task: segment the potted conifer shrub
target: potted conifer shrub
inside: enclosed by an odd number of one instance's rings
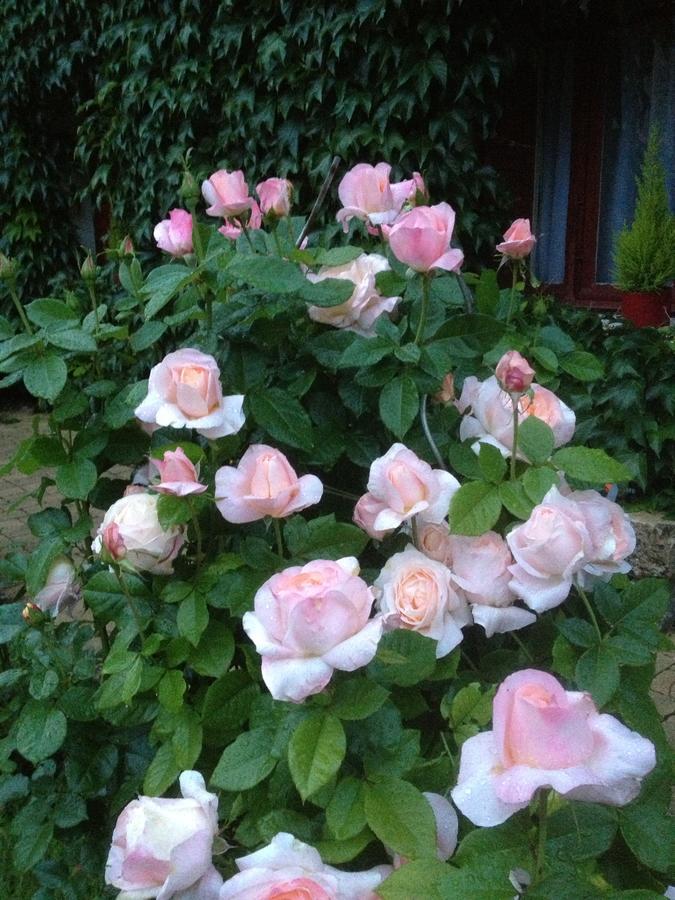
[[[657,129],[652,127],[637,183],[638,193],[633,223],[623,228],[617,237],[614,258],[616,286],[622,293],[621,313],[639,327],[664,325],[669,322],[667,285],[675,278],[675,216],[670,212],[665,170],[660,158],[661,139]]]

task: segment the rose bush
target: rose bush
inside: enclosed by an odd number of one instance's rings
[[[125,896],[213,900],[225,897],[379,897],[511,896],[528,881],[534,896],[621,894],[665,890],[670,862],[662,832],[668,794],[668,749],[649,689],[669,595],[663,582],[629,579],[634,534],[624,512],[604,494],[629,481],[633,470],[575,432],[575,416],[566,391],[576,377],[578,399],[601,362],[550,322],[530,327],[516,275],[525,271],[524,257],[515,258],[513,290],[500,290],[494,271],[461,274],[451,205],[429,203],[419,177],[393,182],[390,166],[361,164],[346,174],[338,191],[349,239],[290,213],[287,179],[258,181],[259,207],[242,172],[218,171],[202,184],[207,207],[199,210],[199,179],[186,173],[183,200],[192,218],[192,250],[145,270],[127,240],[120,249],[110,298],[93,258],[83,268],[83,296],[40,298],[26,305],[23,332],[0,334],[0,367],[6,384],[22,381],[49,409],[4,469],[44,475],[38,498],[59,496],[28,520],[36,549],[11,551],[0,562],[3,715],[0,730],[0,880],[8,896],[84,900],[100,896],[108,856],[108,882]],[[455,792],[459,821],[447,800]]]

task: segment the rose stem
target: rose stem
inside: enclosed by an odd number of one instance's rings
[[[603,637],[602,633],[590,602],[585,592],[578,582],[574,583],[589,615],[598,637],[599,641],[602,641]]]
[[[281,526],[280,522],[278,518],[273,518],[274,529],[276,538],[277,550],[279,556],[283,558],[285,554],[284,553],[284,547]]]
[[[519,418],[519,403],[520,395],[514,394],[510,394],[513,410],[513,438],[510,465],[510,480],[516,480],[516,462],[518,438]]]
[[[422,299],[420,311],[420,316],[414,342],[418,346],[423,337],[426,323],[430,284],[431,276],[427,273],[422,274]]]
[[[544,788],[540,788],[538,792],[538,839],[536,855],[534,883],[537,884],[541,876],[545,860],[545,851],[547,832],[547,815],[548,789]]]
[[[315,202],[295,244],[296,248],[300,248],[324,201],[341,161],[340,157],[336,155],[333,158],[328,172],[322,184]]]
[[[431,450],[440,468],[447,471],[440,453],[431,433],[428,423],[427,416],[427,406],[428,394],[423,394],[420,409],[420,420],[422,427],[424,433]]]

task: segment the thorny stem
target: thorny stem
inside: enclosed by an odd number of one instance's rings
[[[341,161],[340,156],[334,156],[329,170],[322,184],[315,202],[295,244],[296,248],[300,248],[303,242],[316,218],[331,185]]]
[[[429,428],[427,417],[427,407],[428,395],[423,394],[420,409],[420,420],[422,427],[424,433],[431,450],[440,468],[446,470],[442,457]]]
[[[576,588],[585,606],[597,634],[599,641],[602,641],[603,636],[596,617],[588,597],[578,581],[575,581]]]

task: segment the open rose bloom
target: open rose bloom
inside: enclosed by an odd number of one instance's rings
[[[496,246],[497,251],[501,253],[506,257],[514,259],[522,259],[529,255],[534,247],[536,240],[531,231],[529,219],[520,218],[515,220],[503,235],[504,241]]]
[[[226,218],[240,216],[252,207],[254,200],[249,194],[247,183],[241,170],[230,172],[226,170],[218,170],[202,183],[202,195],[209,205],[206,211],[207,215]]]
[[[269,446],[260,444],[250,446],[236,468],[229,466],[220,468],[215,474],[216,504],[224,519],[233,523],[245,523],[255,521],[265,517],[282,518],[319,502],[323,492],[323,485],[315,475],[306,475],[299,478],[283,453]]]
[[[263,215],[267,215],[271,213],[280,218],[290,215],[292,188],[291,182],[284,178],[271,177],[256,185],[256,189],[260,202],[260,209]]]
[[[365,222],[370,226],[369,230],[374,230],[373,226],[389,225],[395,221],[405,202],[416,194],[422,178],[396,183],[390,183],[391,166],[383,161],[374,166],[364,163],[356,165],[345,174],[338,187],[338,195],[343,207],[337,214],[337,221],[343,224],[344,231],[348,231],[348,223],[353,218],[357,218]]]
[[[147,396],[135,410],[135,415],[140,421],[154,427],[193,428],[210,440],[237,433],[245,422],[242,410],[243,395],[223,396],[218,366],[214,358],[195,349],[186,348],[168,354],[150,373]]]
[[[459,411],[465,414],[460,424],[460,437],[462,441],[473,438],[477,441],[472,448],[478,453],[480,442],[489,443],[499,449],[503,456],[510,456],[513,445],[513,404],[511,396],[500,384],[495,375],[482,382],[470,375],[464,382],[461,395],[456,404]],[[576,418],[574,412],[551,391],[533,382],[529,391],[518,399],[519,424],[531,415],[537,417],[550,427],[554,436],[554,446],[558,448],[571,440],[575,430]]]
[[[356,558],[346,558],[336,561],[316,560],[303,566],[290,567],[273,576],[260,587],[254,598],[254,611],[244,614],[243,626],[262,658],[262,677],[274,699],[300,702],[306,697],[321,691],[331,679],[334,670],[351,671],[366,665],[375,655],[382,631],[382,617],[370,618],[374,597],[372,590],[358,575],[359,567]]]
[[[549,787],[569,799],[619,806],[627,804],[639,794],[641,780],[656,766],[655,749],[651,742],[627,728],[614,717],[598,712],[591,697],[586,693],[566,691],[554,677],[544,672],[529,669],[509,675],[500,686],[493,702],[493,730],[469,738],[462,746],[458,783],[452,792],[453,803],[475,824],[481,826],[497,825],[528,805],[538,789]]]
[[[419,206],[401,216],[387,232],[390,247],[396,258],[418,272],[427,272],[433,269],[441,269],[458,273],[464,258],[461,250],[450,248],[455,221],[455,213],[451,206],[445,202],[432,206]]]
[[[117,820],[106,865],[105,883],[122,890],[117,900],[167,900],[174,898],[205,900],[217,897],[222,880],[212,867],[212,844],[217,831],[217,796],[206,791],[203,777],[196,771],[185,771],[179,776],[182,799],[158,798],[142,796],[127,805]]]
[[[371,336],[375,334],[375,324],[381,315],[392,312],[401,298],[397,296],[393,297],[383,297],[377,289],[375,280],[378,273],[391,270],[386,258],[378,254],[363,254],[354,260],[343,265],[321,268],[318,273],[307,273],[307,279],[315,283],[328,279],[341,279],[353,282],[355,286],[352,295],[342,304],[329,307],[309,306],[308,311],[309,317],[315,321],[354,332],[363,336]]]
[[[378,900],[375,890],[392,871],[392,866],[382,865],[362,872],[344,872],[325,864],[316,849],[294,838],[291,834],[280,832],[272,840],[268,846],[235,860],[240,872],[226,881],[221,888],[219,900]]]

